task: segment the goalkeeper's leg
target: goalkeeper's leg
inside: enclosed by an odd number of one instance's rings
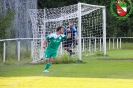
[[[64,49],[65,50],[71,55],[72,55],[76,54],[72,51],[71,45],[72,47],[72,40],[68,40],[65,42]]]
[[[71,47],[68,47],[67,51],[68,51],[70,55],[74,55],[76,53],[74,52],[73,52]]]
[[[68,43],[67,51],[68,51],[70,55],[74,55],[75,54],[72,50],[72,41],[71,39]]]

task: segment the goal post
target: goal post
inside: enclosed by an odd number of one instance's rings
[[[106,54],[106,9],[107,8],[103,7],[103,52],[105,56]]]
[[[81,42],[81,31],[82,33],[81,28],[81,18],[82,20],[81,16],[82,18],[81,9],[81,3],[78,3],[78,23],[79,31],[78,29],[79,34],[78,38],[79,36],[79,38],[78,42],[79,40],[78,44],[79,42],[79,46],[78,49],[79,47],[78,53],[79,57],[78,55],[79,60],[82,60],[82,55]]]
[[[75,58],[76,57],[80,60],[82,60],[82,55],[84,55],[86,56],[96,52],[102,52],[105,56],[106,54],[106,10],[105,6],[101,6],[88,4],[83,3],[79,3],[73,5],[55,8],[51,8],[47,9],[48,8],[42,9],[29,9],[28,12],[31,19],[32,24],[33,36],[33,48],[33,61],[35,61],[40,60],[40,56],[41,58],[43,53],[42,47],[42,43],[44,38],[51,33],[55,32],[55,30],[57,26],[62,26],[65,30],[65,28],[68,24],[69,19],[70,20],[74,22],[73,23],[76,29],[77,29],[78,39],[78,43],[75,43],[74,42],[72,47],[74,52],[76,52]],[[64,42],[62,42],[58,50],[58,55],[62,55],[65,51],[66,52],[63,48],[63,46]],[[79,47],[75,47],[75,44],[78,46]]]
[[[81,32],[82,28],[82,16],[85,14],[82,14],[82,10],[83,12],[82,7],[83,6],[92,7],[93,8],[97,8],[91,11],[93,11],[98,9],[102,9],[102,16],[103,14],[102,19],[102,30],[103,28],[102,32],[103,30],[102,36],[99,36],[102,37],[103,41],[103,55],[106,55],[106,7],[104,6],[94,5],[83,3],[78,3],[78,18],[79,32],[79,60],[82,60],[82,48],[80,48],[85,46],[82,46],[82,41],[81,43],[82,37],[81,39],[82,35],[82,30]],[[101,37],[100,39],[100,52],[101,50],[101,46],[102,48],[101,44]],[[95,45],[96,47],[96,42]],[[90,46],[89,47],[90,49]]]

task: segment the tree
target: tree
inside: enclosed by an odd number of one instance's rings
[[[0,39],[5,39],[9,37],[10,36],[9,33],[8,29],[12,26],[13,22],[12,21],[14,16],[14,12],[12,11],[8,11],[7,13],[2,15],[1,13],[0,18]],[[1,41],[0,43],[0,55],[2,52],[3,48],[3,44]]]
[[[14,12],[10,11],[8,11],[7,14],[3,14],[0,18],[0,39],[4,39],[9,37],[8,32],[7,34],[8,31],[7,30],[12,26],[13,22],[12,22],[14,14]]]

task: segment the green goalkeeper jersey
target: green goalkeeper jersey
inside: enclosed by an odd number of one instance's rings
[[[46,39],[48,42],[49,40],[49,43],[46,49],[46,52],[52,53],[50,52],[56,53],[60,44],[63,40],[67,38],[67,36],[63,34],[58,35],[55,33],[57,32],[53,33],[47,36]]]

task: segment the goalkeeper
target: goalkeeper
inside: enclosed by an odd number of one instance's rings
[[[44,57],[46,62],[47,62],[43,72],[50,72],[47,70],[51,65],[56,56],[58,48],[60,44],[63,40],[71,37],[71,34],[69,29],[67,30],[68,34],[67,36],[61,33],[63,33],[63,28],[59,26],[58,28],[57,26],[56,32],[51,34],[47,36],[45,40],[43,42],[43,48],[46,48],[45,54]],[[48,47],[47,45],[47,49],[46,47],[46,43],[49,42]]]
[[[77,30],[73,25],[73,22],[71,21],[69,21],[69,25],[67,26],[66,26],[64,34],[67,35],[68,35],[67,29],[68,31],[68,28],[71,32],[71,38],[70,38],[66,40],[65,39],[64,45],[64,49],[68,52],[69,52],[70,55],[74,55],[76,53],[72,51],[72,47],[71,47],[73,42],[74,45],[76,41],[74,41],[78,39]]]

